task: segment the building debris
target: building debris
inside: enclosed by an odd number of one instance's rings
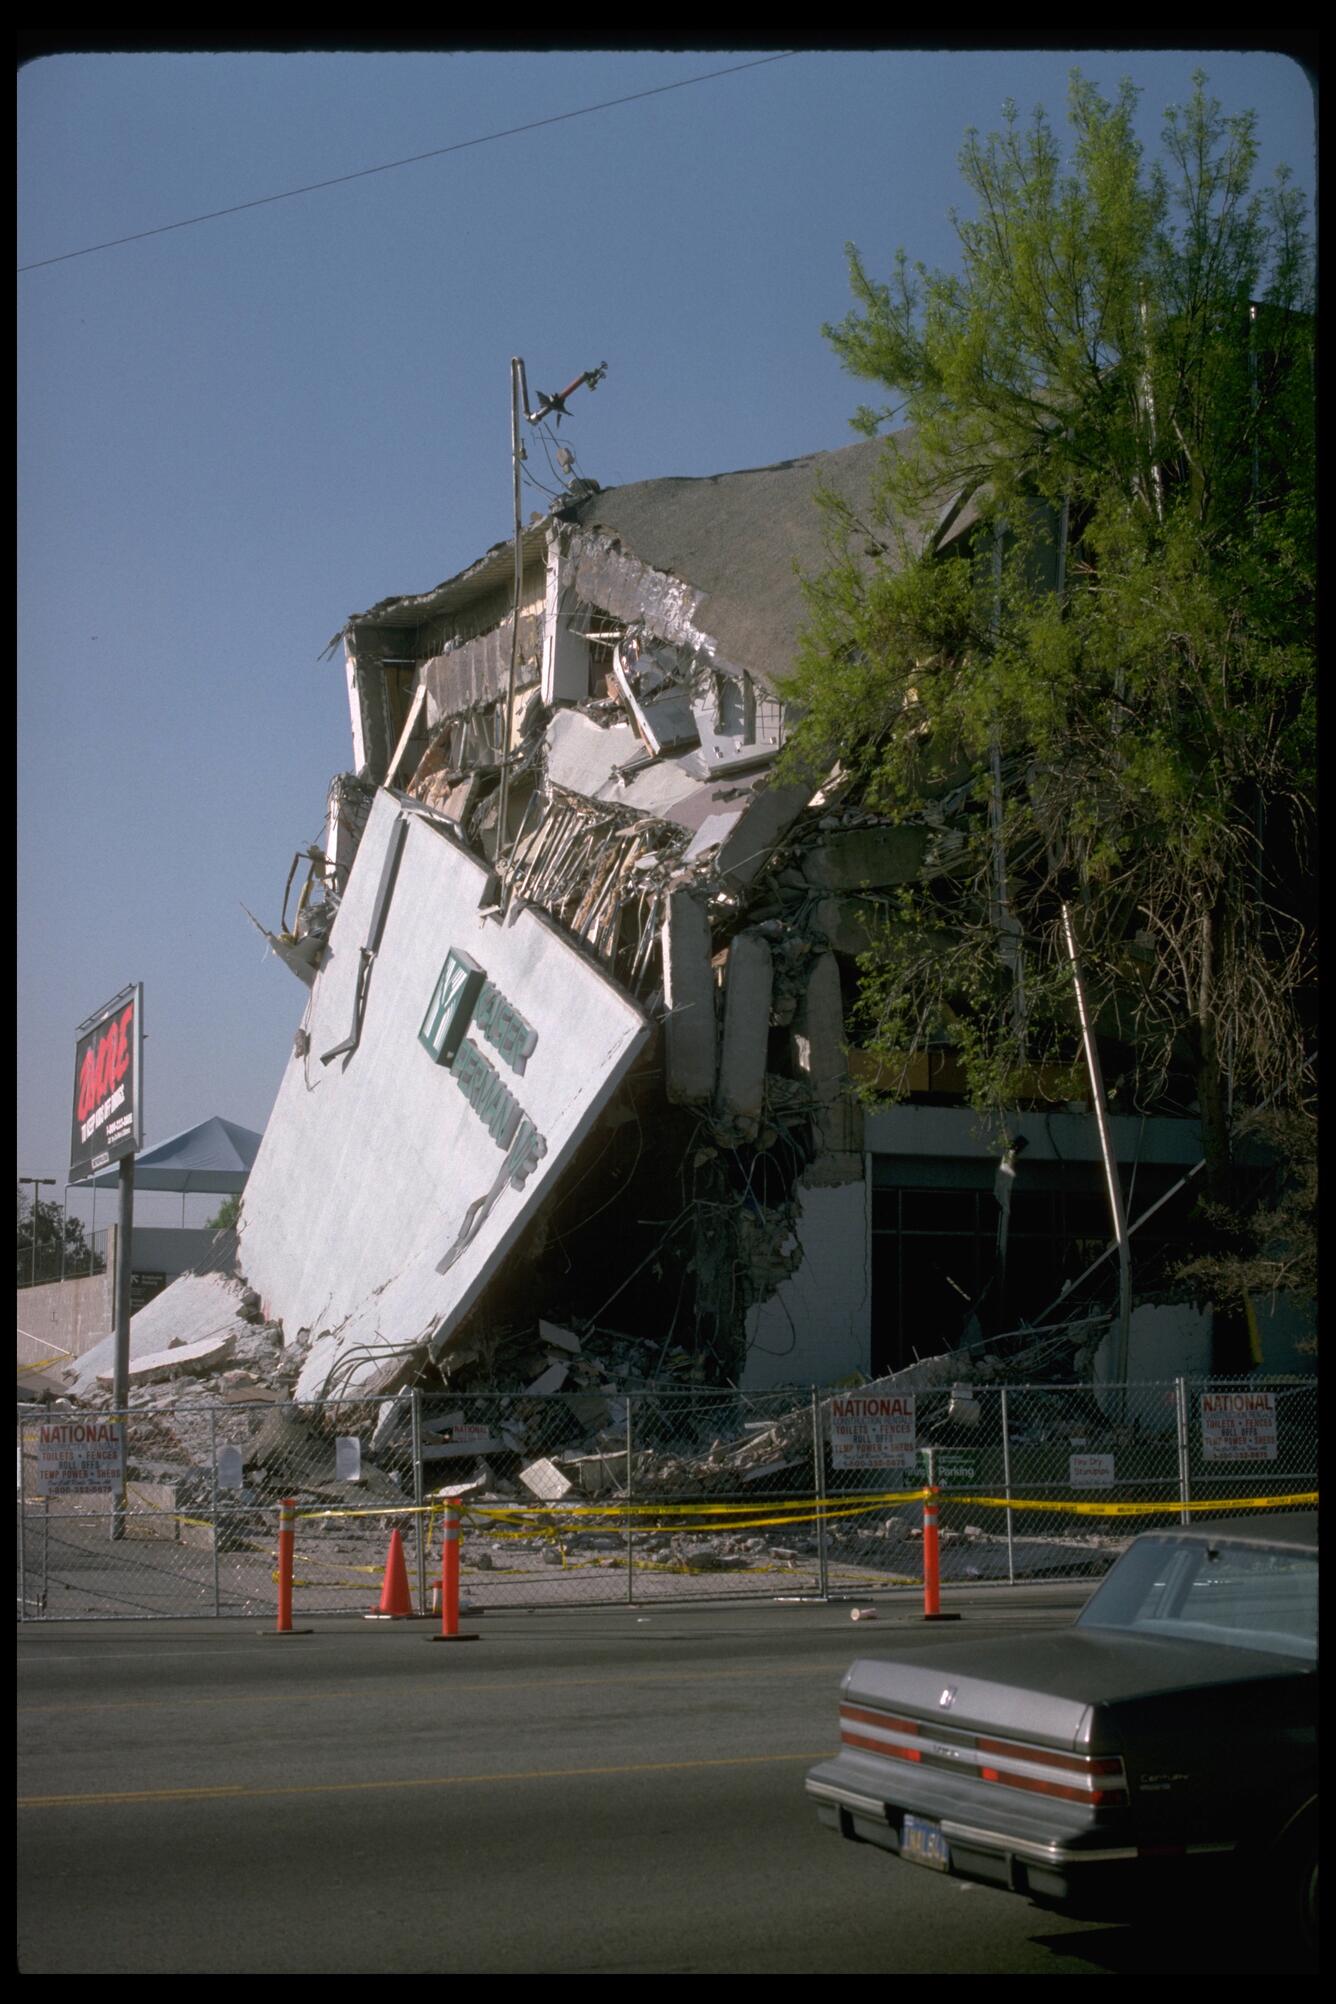
[[[533,1496],[542,1501],[556,1502],[569,1495],[574,1486],[551,1459],[540,1458],[525,1466],[520,1472],[520,1480]]]
[[[178,1344],[163,1351],[135,1358],[128,1367],[128,1382],[132,1387],[211,1371],[230,1359],[233,1353],[235,1339],[230,1335],[223,1335],[192,1344]],[[99,1386],[111,1387],[114,1381],[114,1369],[96,1374]]]

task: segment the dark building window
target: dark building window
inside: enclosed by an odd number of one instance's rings
[[[999,1206],[993,1191],[994,1165],[986,1162],[928,1163],[881,1157],[875,1159],[872,1199],[872,1373],[885,1374],[978,1337],[1024,1328],[1043,1315],[1047,1324],[1117,1301],[1117,1261],[1112,1256],[1080,1287],[1081,1277],[1113,1241],[1102,1169],[1097,1163],[1021,1164],[1011,1201],[1005,1264],[999,1262]],[[1186,1225],[1198,1193],[1191,1183],[1133,1233],[1132,1246],[1133,1291],[1144,1296],[1166,1286],[1173,1265],[1186,1255]],[[1182,1168],[1141,1165],[1134,1181],[1124,1169],[1124,1199],[1133,1223],[1182,1179]],[[957,1178],[950,1186],[928,1187],[910,1180],[916,1175]],[[1069,1283],[1071,1291],[1060,1312],[1048,1313]]]

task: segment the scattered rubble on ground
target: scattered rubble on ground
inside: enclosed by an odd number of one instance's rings
[[[419,1426],[424,1498],[453,1494],[480,1508],[468,1563],[500,1577],[535,1565],[597,1564],[633,1549],[635,1562],[683,1574],[808,1568],[818,1550],[818,1526],[802,1516],[791,1526],[691,1531],[670,1525],[672,1506],[726,1501],[741,1509],[814,1495],[812,1391],[768,1395],[763,1419],[754,1400],[683,1397],[682,1355],[650,1375],[652,1347],[620,1336],[600,1350],[598,1338],[545,1321],[512,1350],[511,1390],[423,1395]],[[407,1531],[414,1497],[412,1405],[408,1396],[330,1405],[296,1403],[285,1392],[299,1361],[278,1324],[258,1319],[258,1303],[241,1297],[248,1312],[225,1336],[150,1352],[131,1371],[129,1478],[139,1535],[210,1544],[215,1511],[220,1550],[239,1549],[268,1537],[265,1517],[281,1497],[294,1496],[306,1517],[302,1540],[331,1559],[359,1551],[396,1523]],[[963,1378],[975,1386],[1026,1381],[1040,1353],[1030,1344],[1007,1356],[970,1350],[926,1359],[859,1392],[914,1391],[920,1440],[969,1445],[971,1426],[951,1416]],[[920,1534],[917,1503],[829,1520],[824,1535],[830,1563],[889,1569],[915,1561],[909,1549]],[[860,1490],[884,1494],[898,1479],[880,1472],[852,1476],[833,1469],[827,1443],[821,1480],[835,1504],[855,1504]],[[1084,1432],[1101,1424],[1088,1389],[1074,1381],[1051,1413],[1051,1425]],[[624,1497],[643,1505],[662,1499],[670,1523],[602,1522],[596,1512]],[[997,1524],[944,1527],[943,1545],[975,1554],[998,1539]],[[336,1440],[351,1435],[363,1442],[356,1486],[336,1475]],[[48,1410],[109,1404],[108,1372],[99,1372],[92,1395],[51,1401]],[[236,1450],[240,1486],[220,1489],[215,1470],[223,1446]],[[1074,1329],[1067,1362],[1079,1361],[1100,1330]],[[829,1399],[828,1391],[815,1397],[827,1441]],[[387,1512],[350,1525],[344,1511]],[[905,1472],[903,1487],[917,1489],[922,1475]],[[493,1533],[517,1505],[503,1540]],[[595,1505],[586,1530],[578,1515]]]

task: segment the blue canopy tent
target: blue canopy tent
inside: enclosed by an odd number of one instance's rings
[[[137,1190],[179,1192],[182,1197],[182,1214],[184,1222],[185,1197],[190,1194],[239,1194],[244,1188],[263,1136],[215,1115],[205,1121],[139,1153],[135,1159],[135,1186]],[[77,1187],[97,1189],[115,1188],[119,1179],[119,1165],[110,1167]]]

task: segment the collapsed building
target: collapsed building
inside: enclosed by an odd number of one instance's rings
[[[820,561],[819,478],[867,487],[876,446],[714,480],[657,481],[573,500],[507,543],[431,593],[379,603],[344,630],[355,770],[334,780],[324,854],[313,855],[297,913],[272,942],[311,993],[244,1207],[241,1259],[248,1278],[286,1329],[311,1332],[299,1394],[385,1389],[431,1358],[451,1374],[548,1322],[644,1344],[722,1383],[741,1379],[758,1312],[802,1259],[804,1229],[842,1217],[861,1246],[866,1211],[860,1114],[845,1071],[841,971],[828,939],[837,884],[867,875],[867,859],[841,856],[839,816],[796,859],[783,846],[815,790],[773,777],[786,726],[776,681],[791,664],[803,610],[794,560]],[[844,1368],[858,1365],[868,1305],[850,1294],[828,1318]]]
[[[884,444],[874,441],[757,470],[600,489],[580,480],[545,515],[431,592],[383,600],[342,629],[353,759],[330,786],[325,844],[297,857],[272,947],[306,988],[306,1005],[242,1209],[239,1265],[299,1363],[297,1397],[380,1395],[418,1381],[463,1386],[539,1372],[545,1390],[579,1385],[539,1327],[566,1329],[617,1373],[764,1388],[894,1372],[973,1339],[997,1259],[999,1137],[965,1106],[960,1068],[948,1046],[921,1059],[905,1104],[867,1111],[849,1025],[859,961],[897,888],[938,867],[949,819],[898,826],[864,809],[836,775],[776,771],[789,723],[780,691],[805,623],[801,579],[825,563],[822,489],[862,512]],[[1097,1135],[1086,1112],[1040,1101],[1011,1124],[1027,1145],[1023,1183],[1007,1203],[1015,1324],[1050,1320],[1055,1300],[1109,1247]],[[1170,1192],[1202,1155],[1195,1121],[1127,1119],[1110,1124],[1147,1204]],[[1209,1317],[1141,1303],[1134,1317],[1131,1370],[1187,1369],[1209,1364]],[[934,526],[939,541],[970,533],[968,509]],[[1089,1344],[1089,1310],[1071,1322]]]

